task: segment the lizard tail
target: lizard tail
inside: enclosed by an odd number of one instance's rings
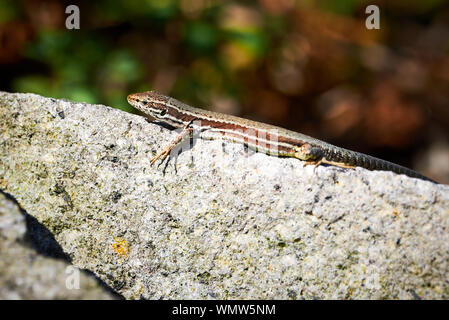
[[[388,161],[384,160],[368,155],[350,150],[344,149],[341,151],[342,147],[337,150],[332,148],[326,152],[325,151],[325,156],[336,160],[334,161],[342,162],[349,165],[362,167],[371,170],[375,170],[390,171],[394,172],[398,174],[404,174],[408,176],[413,178],[417,178],[428,181],[432,182],[437,183],[437,182],[417,172],[403,166],[398,165]]]

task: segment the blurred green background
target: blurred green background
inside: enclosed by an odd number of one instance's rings
[[[0,0],[0,90],[15,92],[31,92],[50,97],[105,104],[131,112],[135,112],[126,102],[127,93],[155,90],[192,105],[270,123],[311,135],[341,146],[367,153],[414,168],[435,179],[449,183],[449,1],[398,0],[394,1],[332,0],[276,0],[242,1],[197,0],[37,1]],[[371,4],[379,5],[381,17],[379,30],[367,30],[365,26],[365,8]],[[81,13],[81,30],[65,29],[66,7],[76,3]]]

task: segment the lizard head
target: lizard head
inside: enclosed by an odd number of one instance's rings
[[[168,108],[167,106],[169,102],[167,97],[152,91],[146,91],[148,92],[135,93],[128,95],[127,99],[130,104],[137,109],[150,116],[156,119],[160,120],[164,118],[168,113]]]
[[[184,119],[181,107],[182,103],[173,98],[168,97],[153,91],[148,91],[140,93],[135,93],[128,95],[127,100],[132,106],[141,111],[146,115],[151,117],[161,122],[176,128],[185,127],[187,120]]]

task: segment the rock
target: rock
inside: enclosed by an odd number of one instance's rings
[[[37,251],[32,245],[28,231],[27,225],[33,224],[33,218],[22,214],[18,205],[4,194],[0,192],[0,300],[21,299],[110,299],[116,297],[106,290],[97,279],[83,271],[81,271],[66,261],[48,257]]]
[[[129,299],[388,299],[449,299],[449,187],[388,172],[320,166],[315,170],[296,159],[282,159],[258,153],[247,155],[239,144],[199,140],[164,167],[150,166],[150,160],[157,150],[167,145],[178,134],[137,116],[104,106],[50,99],[32,94],[0,94],[0,188],[14,197],[27,212],[49,230],[65,253],[78,268],[90,270],[118,293]]]

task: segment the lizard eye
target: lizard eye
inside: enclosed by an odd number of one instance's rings
[[[160,113],[160,116],[165,116],[167,112],[167,110],[166,109],[162,109]]]

